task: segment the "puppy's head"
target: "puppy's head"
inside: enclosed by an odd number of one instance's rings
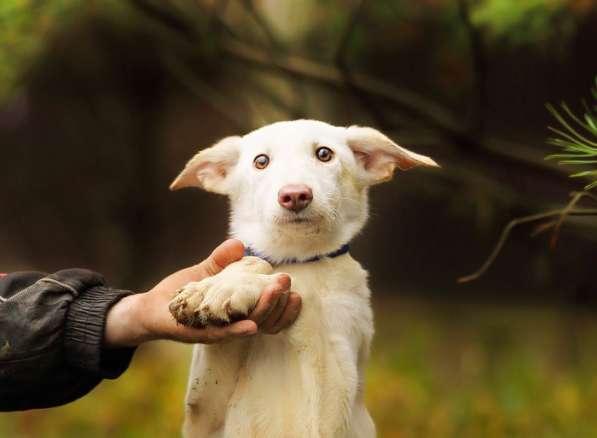
[[[367,192],[369,186],[391,179],[395,169],[407,170],[417,166],[438,166],[432,159],[412,152],[399,146],[375,129],[355,126],[343,128],[312,120],[299,120],[272,124],[240,137],[228,137],[200,152],[192,158],[170,187],[174,190],[185,187],[199,187],[212,192],[228,195],[231,201],[231,234],[276,261],[295,257],[301,259],[333,251],[351,239],[364,225],[368,212]]]

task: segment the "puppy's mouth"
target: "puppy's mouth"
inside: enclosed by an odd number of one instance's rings
[[[285,219],[285,222],[291,224],[302,224],[309,223],[312,221],[311,220],[307,218],[297,217],[291,218],[293,217]]]
[[[300,213],[293,213],[277,216],[274,218],[274,222],[278,225],[289,225],[304,226],[313,225],[317,223],[321,218],[316,215],[307,215]]]

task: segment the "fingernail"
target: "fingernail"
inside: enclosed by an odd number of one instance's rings
[[[233,332],[235,335],[243,337],[248,336],[254,335],[257,331],[257,327],[255,323],[251,321],[243,321],[238,323],[237,322],[237,326],[233,328]]]
[[[250,329],[245,329],[238,332],[237,335],[241,337],[246,337],[254,335],[257,333],[257,329],[252,328]]]
[[[279,273],[278,276],[277,281],[280,286],[285,287],[289,287],[292,281],[290,275],[285,273]]]

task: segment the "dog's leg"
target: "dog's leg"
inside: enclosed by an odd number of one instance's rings
[[[372,423],[364,405],[363,395],[364,377],[364,367],[368,358],[369,346],[373,333],[372,313],[364,294],[364,301],[344,300],[334,296],[324,299],[323,303],[326,327],[329,337],[328,348],[326,352],[326,364],[322,395],[322,436],[372,438],[376,435]]]
[[[283,274],[270,275],[273,270],[268,263],[256,257],[246,257],[232,264],[215,276],[186,285],[170,304],[170,310],[178,321],[191,325],[225,324],[247,316],[255,306],[264,288],[268,285],[279,280],[275,277]],[[185,437],[219,437],[226,426],[227,412],[230,398],[236,387],[241,368],[246,359],[246,354],[253,339],[239,339],[226,344],[200,345],[195,347],[186,399],[186,412],[183,433]]]
[[[323,419],[322,404],[322,393],[324,389],[325,374],[327,356],[326,351],[328,338],[322,320],[322,301],[316,290],[301,290],[305,285],[298,285],[303,304],[300,317],[287,332],[288,342],[293,346],[294,356],[291,360],[296,369],[297,375],[294,385],[299,385],[295,394],[299,398],[295,405],[299,411],[292,413],[294,417],[301,420],[293,425],[295,428],[288,436],[296,437],[327,438],[322,432],[321,425]]]
[[[359,353],[359,358],[357,366],[359,379],[354,408],[352,426],[352,433],[351,438],[375,438],[376,434],[376,430],[375,425],[365,405],[364,397],[365,369],[368,359],[371,339],[367,339],[363,344]]]
[[[250,340],[237,340],[226,344],[196,345],[194,349],[185,403],[185,420],[183,428],[183,437],[190,438],[218,437],[224,428],[229,400],[236,386],[239,370],[246,357],[246,353],[250,344]]]

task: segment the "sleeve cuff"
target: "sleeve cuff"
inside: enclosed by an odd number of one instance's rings
[[[84,369],[105,378],[118,378],[128,367],[136,348],[104,349],[103,344],[106,316],[111,306],[124,297],[130,295],[130,291],[113,289],[102,286],[95,286],[84,291],[70,304],[66,319],[64,336],[66,360],[72,366]]]

